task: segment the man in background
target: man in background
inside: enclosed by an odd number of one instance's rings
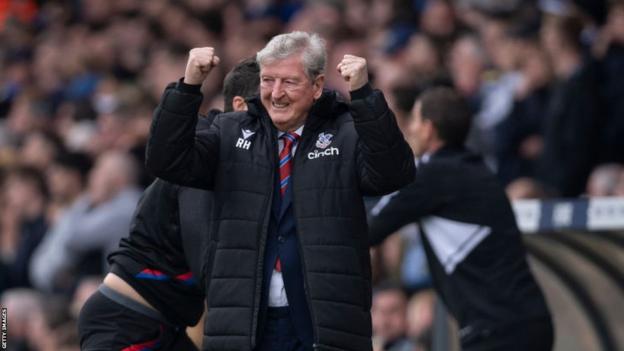
[[[418,169],[414,182],[374,208],[370,222],[370,236],[372,244],[376,245],[406,224],[418,223],[423,240],[434,285],[449,311],[457,319],[460,329],[462,351],[517,350],[550,351],[554,340],[550,315],[543,296],[528,266],[525,249],[509,201],[494,175],[487,169],[482,159],[464,148],[465,139],[471,124],[471,112],[466,102],[451,88],[436,88],[424,93],[415,104],[408,131],[410,144],[415,154],[419,156]]]

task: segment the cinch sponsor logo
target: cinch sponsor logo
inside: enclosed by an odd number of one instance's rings
[[[316,150],[313,151],[308,153],[308,159],[313,160],[311,159],[316,159],[321,157],[339,155],[339,149],[335,147],[330,148],[322,151]]]

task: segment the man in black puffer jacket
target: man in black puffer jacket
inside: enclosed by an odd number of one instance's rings
[[[386,194],[408,184],[414,177],[413,157],[380,91],[373,90],[368,83],[366,60],[347,54],[337,68],[349,85],[352,104],[341,102],[336,93],[323,90],[326,55],[323,41],[316,35],[294,32],[274,37],[256,57],[260,67],[260,99],[250,99],[248,112],[228,113],[217,116],[211,128],[196,135],[197,111],[202,100],[199,88],[209,72],[219,61],[212,48],[191,49],[185,75],[176,87],[166,91],[155,113],[147,149],[147,168],[156,175],[174,183],[214,190],[215,204],[212,214],[216,245],[207,296],[208,312],[204,342],[204,350],[371,350],[371,325],[370,316],[371,290],[367,227],[362,196]]]

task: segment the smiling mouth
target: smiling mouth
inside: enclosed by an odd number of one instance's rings
[[[272,107],[276,109],[284,109],[288,107],[290,105],[287,103],[278,103],[274,101],[272,101]]]

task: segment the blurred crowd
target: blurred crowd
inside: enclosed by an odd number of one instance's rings
[[[9,350],[78,350],[75,319],[82,302],[96,289],[106,268],[105,257],[128,231],[130,220],[142,189],[152,180],[142,166],[152,112],[165,85],[182,77],[189,49],[200,46],[214,46],[222,61],[202,87],[204,98],[202,112],[222,107],[221,83],[225,73],[236,63],[255,54],[273,34],[295,30],[318,32],[326,39],[329,54],[326,86],[348,96],[344,82],[334,68],[345,53],[367,57],[373,86],[384,91],[402,127],[409,118],[415,97],[430,85],[452,85],[470,101],[475,117],[469,145],[482,153],[513,199],[535,197],[624,196],[624,0],[585,0],[180,0],[1,0],[0,7],[0,282],[1,306],[9,308]],[[435,299],[431,292],[423,254],[413,230],[406,230],[377,252],[379,268],[373,311],[376,350],[428,350]]]

